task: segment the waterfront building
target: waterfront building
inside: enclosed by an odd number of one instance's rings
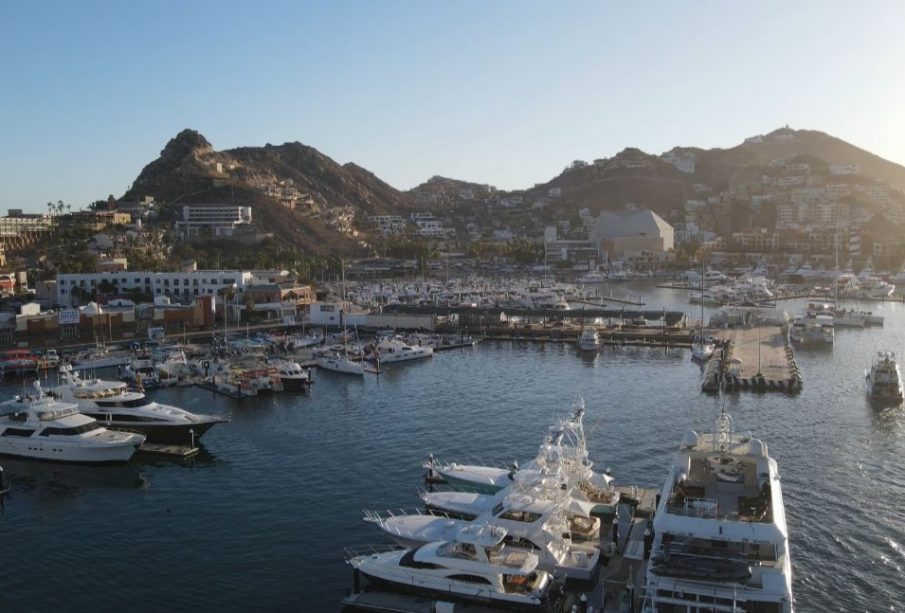
[[[68,307],[83,304],[93,296],[103,282],[117,294],[142,293],[186,303],[192,302],[198,296],[215,295],[224,288],[232,287],[241,295],[252,284],[284,282],[289,280],[289,273],[285,271],[196,270],[179,272],[117,271],[98,273],[79,273],[61,274],[57,276],[57,305]]]
[[[597,250],[602,260],[610,261],[621,260],[631,267],[650,264],[666,258],[666,254],[674,247],[674,228],[651,210],[603,210],[590,234],[590,242]]]

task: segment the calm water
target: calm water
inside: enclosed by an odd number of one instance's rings
[[[699,395],[699,370],[684,350],[606,348],[596,358],[578,354],[573,346],[488,343],[474,349],[440,353],[430,361],[389,367],[379,379],[352,380],[322,372],[309,396],[287,394],[238,402],[191,388],[159,390],[155,397],[195,411],[228,414],[232,423],[216,426],[204,439],[204,453],[192,462],[138,460],[125,467],[69,467],[0,459],[15,488],[0,521],[4,571],[0,580],[0,611],[63,610],[278,610],[333,611],[351,583],[351,570],[343,562],[343,547],[381,541],[379,531],[361,521],[361,510],[416,506],[422,460],[431,452],[450,458],[505,462],[532,458],[548,424],[580,397],[587,401],[589,442],[596,462],[613,468],[619,482],[661,487],[677,444],[687,430],[709,428],[720,401]],[[799,396],[740,394],[727,397],[737,429],[748,430],[767,441],[780,467],[791,534],[796,604],[799,611],[893,611],[905,608],[905,414],[901,408],[879,409],[867,403],[863,375],[877,349],[905,350],[905,310],[900,303],[872,307],[887,316],[885,329],[838,330],[835,348],[797,353],[806,386]],[[647,289],[647,304],[697,313],[680,293]],[[12,397],[22,385],[6,383],[1,397]]]

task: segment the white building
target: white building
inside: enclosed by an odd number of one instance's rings
[[[175,223],[177,232],[184,238],[196,237],[206,235],[218,237],[231,236],[235,233],[236,228],[243,225],[250,225],[252,221],[252,207],[220,204],[193,204],[183,206],[183,219]]]
[[[152,295],[154,298],[167,297],[175,301],[192,302],[196,296],[215,295],[222,289],[233,285],[240,295],[248,286],[263,283],[271,283],[288,280],[288,271],[256,271],[200,270],[202,271],[175,272],[120,271],[99,273],[75,273],[58,275],[56,281],[56,301],[60,306],[69,307],[79,304],[85,304],[101,283],[106,279],[114,289],[111,293],[126,294],[133,290]]]
[[[630,264],[629,260],[638,254],[643,254],[645,261],[651,261],[673,249],[675,236],[673,227],[651,210],[603,210],[589,236],[590,242],[597,248],[602,260],[611,260],[623,259]]]

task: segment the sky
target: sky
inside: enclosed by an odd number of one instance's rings
[[[409,189],[436,174],[518,190],[553,178],[572,160],[609,157],[629,146],[659,155],[675,146],[728,147],[783,126],[827,132],[897,163],[905,164],[905,3],[900,1],[838,2],[834,0],[782,2],[653,1],[649,2],[485,0],[435,2],[380,0],[263,0],[23,1],[0,0],[0,215],[9,207],[41,212],[48,201],[62,200],[77,209],[109,194],[122,195],[139,173],[182,128],[196,128],[218,149],[300,141],[343,163],[355,161],[398,189]]]

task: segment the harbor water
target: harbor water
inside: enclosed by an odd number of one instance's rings
[[[505,463],[532,458],[548,425],[583,397],[587,407],[586,427],[592,456],[600,467],[612,467],[618,483],[661,487],[679,440],[689,430],[708,429],[723,402],[737,427],[765,440],[779,464],[790,533],[797,611],[901,611],[905,603],[905,410],[872,406],[866,396],[864,374],[877,350],[905,351],[905,304],[865,305],[887,317],[885,328],[839,329],[832,349],[795,350],[805,386],[799,395],[741,392],[717,398],[700,395],[700,370],[685,348],[604,347],[598,355],[580,354],[574,345],[491,341],[473,348],[437,353],[431,360],[387,366],[381,376],[358,379],[318,372],[311,394],[283,394],[237,401],[197,388],[169,388],[150,392],[156,400],[231,418],[205,435],[202,452],[192,460],[136,459],[126,466],[89,467],[54,465],[0,458],[13,490],[0,521],[5,572],[0,580],[0,611],[218,610],[333,611],[351,585],[352,571],[343,561],[343,547],[384,541],[378,529],[362,521],[362,509],[415,508],[424,460],[430,452],[444,459]],[[629,288],[644,293],[645,308],[677,308],[696,318],[699,307],[688,304],[685,294],[646,286]],[[23,383],[9,380],[1,388],[3,400],[22,392]],[[800,301],[780,307],[801,309]]]

